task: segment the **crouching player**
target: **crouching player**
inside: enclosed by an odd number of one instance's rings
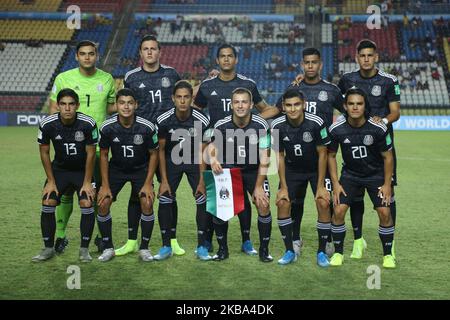
[[[329,208],[330,200],[330,195],[325,186],[325,177],[327,166],[327,150],[326,146],[331,142],[323,120],[318,116],[304,112],[305,100],[303,93],[295,89],[290,89],[282,96],[282,104],[285,114],[272,122],[272,133],[278,166],[280,185],[276,201],[278,209],[278,223],[286,249],[285,253],[278,263],[282,265],[288,264],[296,260],[297,256],[294,251],[292,239],[293,235],[293,223],[290,213],[291,202],[303,204],[309,182],[315,197],[318,214],[317,226],[318,238],[317,264],[322,267],[327,267],[329,263],[325,250],[331,225],[331,217]]]
[[[43,191],[41,222],[41,229],[45,247],[40,254],[31,259],[36,262],[48,260],[55,255],[54,240],[56,228],[55,209],[60,202],[61,195],[75,190],[78,196],[81,215],[80,229],[81,233],[81,243],[79,253],[79,257],[82,262],[92,262],[88,249],[95,223],[93,204],[95,196],[95,190],[92,185],[93,173],[95,162],[95,152],[98,139],[98,131],[95,121],[90,117],[77,112],[79,105],[79,98],[76,92],[71,89],[62,89],[57,96],[57,105],[58,113],[46,117],[40,124],[38,138],[41,159],[47,178]],[[50,140],[53,145],[55,153],[54,160],[50,162]]]
[[[360,194],[362,190],[366,189],[379,216],[379,235],[383,248],[383,268],[396,268],[396,263],[391,252],[394,235],[394,226],[389,207],[392,193],[391,184],[393,171],[392,141],[386,126],[382,123],[378,123],[369,117],[370,111],[367,97],[363,90],[353,87],[346,92],[344,103],[345,112],[345,118],[337,122],[330,127],[330,137],[332,142],[329,146],[328,164],[333,186],[334,206],[334,213],[332,221],[332,236],[336,251],[329,262],[333,266],[341,266],[344,260],[343,248],[346,231],[345,224],[345,215],[354,197]],[[338,180],[336,156],[339,145],[342,150],[343,165],[340,180]]]
[[[105,121],[100,130],[101,134],[100,145],[101,150],[100,157],[100,164],[102,183],[98,196],[99,214],[97,218],[99,228],[105,247],[103,252],[98,259],[103,262],[111,260],[115,256],[112,238],[112,219],[110,213],[111,203],[115,201],[118,194],[126,183],[130,181],[132,188],[132,196],[139,197],[142,212],[141,217],[141,243],[139,249],[139,256],[144,261],[152,261],[153,257],[148,247],[154,224],[153,204],[154,194],[152,181],[157,164],[157,152],[158,144],[157,131],[154,124],[134,114],[138,105],[133,91],[129,89],[121,89],[116,94],[117,115]],[[112,156],[108,164],[108,155],[111,148]]]
[[[202,158],[203,149],[207,146],[202,137],[209,126],[209,119],[201,112],[192,107],[193,95],[193,87],[186,81],[180,81],[175,84],[172,97],[175,107],[160,115],[157,120],[159,141],[159,164],[161,179],[159,194],[159,209],[158,216],[163,242],[163,246],[155,257],[155,260],[164,260],[172,255],[170,226],[174,223],[173,204],[176,200],[176,192],[183,176],[185,173],[192,189],[197,208],[196,216],[198,240],[196,253],[198,258],[205,261],[211,259],[207,247],[206,231],[212,220],[212,216],[206,213],[206,192],[202,174],[206,166]]]

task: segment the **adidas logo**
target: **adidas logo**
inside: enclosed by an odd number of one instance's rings
[[[142,82],[139,86],[139,88],[145,88],[146,87]]]
[[[171,128],[168,132],[172,134],[173,132],[174,134],[174,130],[172,129]]]
[[[234,139],[230,137],[230,138],[227,139],[227,142],[234,142]]]
[[[282,140],[285,141],[290,141],[289,137],[287,136]]]
[[[213,95],[217,96],[218,95],[216,91],[214,90],[211,94],[211,96],[215,96]]]
[[[55,138],[55,140],[62,140],[62,137],[59,135],[58,134]]]
[[[117,142],[117,143],[121,141],[116,137],[117,138],[113,139],[113,142]]]
[[[346,144],[351,143],[349,139],[347,138],[346,138],[343,143],[348,143]]]
[[[74,90],[77,91],[81,90],[80,89],[79,86],[75,86]]]

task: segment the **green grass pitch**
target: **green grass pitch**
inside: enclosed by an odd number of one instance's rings
[[[233,219],[229,229],[230,259],[220,263],[198,261],[194,254],[196,243],[195,204],[185,179],[178,192],[179,212],[178,239],[187,252],[185,256],[172,258],[163,262],[141,263],[136,255],[117,257],[111,262],[103,264],[96,260],[95,246],[91,245],[94,261],[89,264],[79,264],[78,259],[80,209],[75,209],[68,227],[69,246],[64,254],[46,263],[32,264],[31,259],[42,247],[40,232],[40,193],[44,178],[36,141],[37,128],[10,128],[0,127],[1,170],[0,233],[2,256],[0,260],[0,299],[242,299],[450,299],[450,293],[446,284],[450,282],[448,248],[450,244],[450,233],[448,229],[450,189],[450,132],[396,132],[399,168],[399,185],[396,189],[398,212],[396,243],[398,266],[396,270],[381,270],[381,289],[367,289],[368,267],[374,265],[381,267],[382,250],[377,231],[377,218],[367,197],[364,224],[364,236],[368,243],[368,249],[362,261],[353,261],[349,258],[353,236],[348,215],[344,265],[339,268],[320,269],[315,263],[317,236],[315,227],[316,215],[310,190],[307,196],[302,232],[305,243],[303,254],[295,264],[280,267],[276,262],[284,250],[276,220],[276,209],[272,199],[273,230],[270,248],[275,260],[272,264],[263,264],[255,257],[246,256],[240,252],[240,236],[238,219]],[[123,244],[127,237],[126,206],[130,188],[126,187],[112,209],[114,238],[116,246]],[[81,269],[81,290],[67,289],[67,267],[77,264]],[[158,225],[156,222],[150,246],[154,254],[162,244]],[[257,247],[258,236],[254,209],[251,236]],[[270,177],[273,196],[277,185],[277,177]]]

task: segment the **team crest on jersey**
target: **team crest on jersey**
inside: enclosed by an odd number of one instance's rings
[[[230,194],[227,188],[226,187],[222,187],[220,191],[219,190],[219,195],[220,199],[225,200],[227,200],[230,196]]]
[[[371,93],[374,96],[380,96],[381,94],[381,87],[378,85],[374,85],[376,86],[373,86]]]
[[[136,145],[141,145],[143,143],[143,139],[142,135],[138,134],[137,134],[135,135],[134,136],[133,143]]]
[[[303,141],[307,143],[309,143],[309,142],[313,141],[313,140],[312,136],[310,132],[304,132],[303,135]]]
[[[97,87],[97,91],[99,92],[103,92],[103,85],[102,84],[98,84]]]
[[[370,135],[365,135],[364,139],[363,141],[364,145],[369,146],[373,144],[373,140],[374,141],[372,136]]]
[[[318,99],[321,101],[327,101],[328,99],[328,95],[326,91],[320,91],[319,96],[318,94]]]
[[[85,138],[84,133],[81,131],[76,131],[75,136],[75,140],[78,142],[80,142],[84,140]]]
[[[163,77],[161,81],[161,83],[162,87],[166,88],[170,87],[171,83],[169,78],[167,77]]]
[[[197,136],[197,132],[196,128],[192,128],[194,127],[190,128],[189,129],[189,134],[192,138],[193,137]]]
[[[256,134],[251,134],[253,135],[250,135],[249,139],[249,143],[252,144],[257,144],[258,142],[258,138]]]

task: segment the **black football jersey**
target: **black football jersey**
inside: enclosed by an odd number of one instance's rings
[[[125,128],[120,124],[118,114],[105,121],[101,127],[100,132],[100,148],[105,149],[111,149],[112,156],[110,160],[110,165],[119,170],[126,172],[132,172],[138,170],[147,169],[150,157],[149,150],[158,149],[158,143],[157,130],[154,124],[136,115],[133,125],[129,128]]]
[[[279,117],[272,122],[271,127],[271,132],[273,147],[274,150],[285,154],[285,165],[295,172],[304,173],[317,173],[318,167],[318,159],[317,146],[329,145],[330,141],[329,134],[324,122],[320,117],[305,112],[304,121],[297,127],[293,126],[289,121],[286,115]]]
[[[257,170],[259,165],[260,160],[259,149],[270,149],[270,133],[269,126],[263,118],[256,114],[252,114],[249,124],[245,128],[240,128],[235,125],[232,119],[232,115],[226,117],[216,123],[213,134],[212,139],[218,151],[217,158],[224,168],[229,168],[238,167],[244,170]]]
[[[367,94],[370,107],[370,115],[375,116],[384,117],[390,113],[389,104],[391,102],[400,102],[400,89],[398,81],[396,77],[392,75],[379,70],[376,75],[370,78],[363,78],[358,69],[356,71],[345,73],[340,80],[338,85],[343,95],[345,94],[348,89],[355,86],[363,90]]]
[[[202,109],[207,108],[209,115],[211,124],[214,125],[221,119],[232,114],[231,105],[232,92],[237,88],[247,88],[252,94],[253,98],[253,102],[255,105],[262,101],[262,99],[255,82],[251,79],[247,78],[243,75],[237,74],[235,78],[229,81],[223,81],[217,76],[203,81],[200,86],[194,102],[196,106]]]
[[[287,89],[296,89],[302,92],[306,99],[306,112],[316,115],[323,119],[328,128],[333,122],[333,114],[335,109],[342,113],[344,111],[343,106],[343,97],[339,88],[335,85],[322,79],[321,81],[315,84],[308,84],[303,80],[298,86],[294,85],[290,85]],[[276,106],[282,111],[282,99],[281,96],[277,102]]]
[[[158,128],[158,136],[166,140],[165,148],[166,160],[176,161],[176,164],[181,164],[180,160],[189,157],[189,162],[184,164],[199,164],[198,151],[203,142],[207,142],[205,133],[209,126],[209,120],[202,112],[191,107],[190,111],[190,115],[186,120],[182,121],[177,118],[175,108],[173,108],[159,116],[157,120]],[[179,159],[172,159],[171,154],[179,156]]]
[[[155,124],[158,116],[164,112],[174,107],[172,99],[172,93],[175,83],[181,79],[180,77],[174,68],[164,65],[160,65],[160,68],[154,72],[147,72],[141,66],[126,73],[124,80],[124,87],[132,89],[136,94],[138,102],[138,107],[135,114]]]
[[[86,145],[96,145],[98,142],[98,130],[94,119],[82,113],[77,113],[75,122],[69,126],[64,125],[61,121],[59,113],[45,117],[40,123],[37,140],[39,144],[49,144],[52,142],[55,152],[54,159],[52,162],[52,168],[55,169],[74,171],[84,170],[87,156],[86,149]]]
[[[345,119],[341,119],[331,126],[329,131],[331,142],[327,149],[336,153],[340,145],[342,152],[343,163],[342,172],[342,176],[365,178],[373,177],[376,178],[384,178],[384,162],[382,156],[382,152],[389,151],[392,147],[392,140],[386,126],[382,123],[380,124],[376,123],[371,119],[367,120],[363,126],[358,128],[351,126]]]

